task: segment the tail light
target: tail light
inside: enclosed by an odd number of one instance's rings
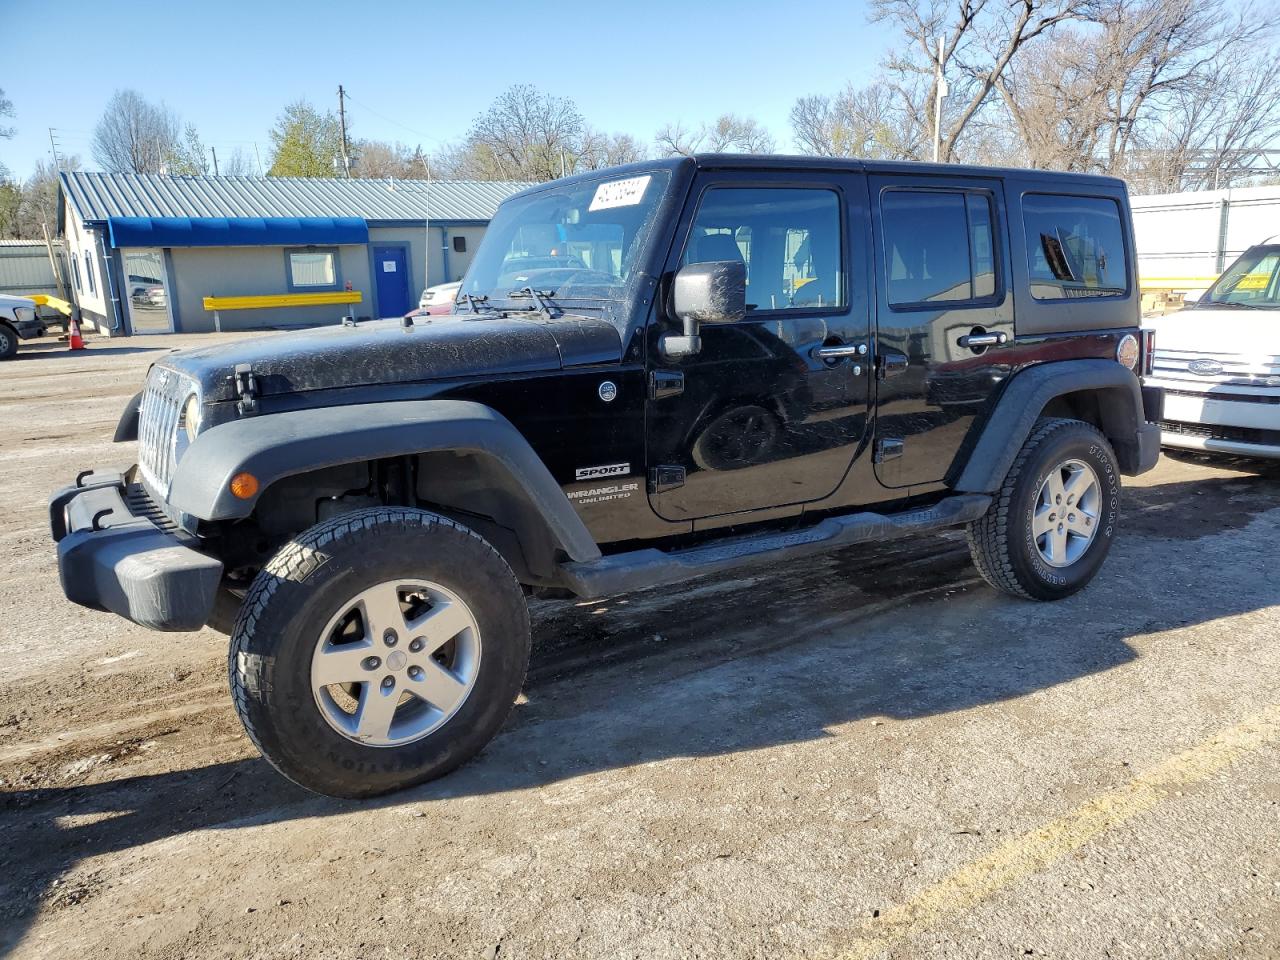
[[[1154,369],[1154,362],[1156,331],[1152,329],[1145,329],[1141,331],[1142,340],[1141,363],[1141,375],[1145,377],[1152,376]]]

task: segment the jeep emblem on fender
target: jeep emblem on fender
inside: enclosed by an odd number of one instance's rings
[[[1187,369],[1194,374],[1205,376],[1215,376],[1223,374],[1224,369],[1223,364],[1217,361],[1205,359],[1197,359],[1190,362]]]
[[[600,384],[598,391],[599,397],[605,402],[610,402],[616,398],[618,392],[616,384],[611,381],[605,381]]]

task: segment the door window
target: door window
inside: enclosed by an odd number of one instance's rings
[[[719,187],[706,191],[692,225],[683,260],[684,264],[738,259],[746,265],[748,311],[814,310],[842,308],[846,302],[843,282],[840,201],[836,191],[816,188],[753,188]]]
[[[122,251],[122,260],[127,283],[128,307],[131,326],[134,333],[150,333],[167,332],[171,330],[170,310],[163,251],[159,249],[127,249]]]
[[[1038,300],[1116,296],[1125,296],[1130,285],[1119,205],[1112,199],[1034,194],[1023,197],[1023,211],[1032,297]]]
[[[881,197],[881,208],[889,306],[897,308],[944,301],[950,307],[966,302],[990,302],[997,292],[995,249],[990,195],[976,191],[936,190],[888,190]]]

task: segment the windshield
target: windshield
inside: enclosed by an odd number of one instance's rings
[[[458,300],[465,302],[466,295],[499,300],[527,287],[554,299],[622,299],[627,281],[637,263],[656,209],[668,186],[669,171],[660,170],[638,175],[566,185],[504,203],[497,212],[466,275]]]
[[[1251,248],[1232,264],[1198,302],[1199,306],[1232,306],[1271,309],[1280,308],[1280,245],[1263,245]]]

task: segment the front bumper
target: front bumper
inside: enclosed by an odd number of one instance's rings
[[[1280,457],[1280,406],[1275,401],[1274,394],[1235,394],[1225,393],[1196,395],[1187,390],[1169,394],[1162,419],[1162,440],[1165,446],[1205,452],[1274,459]]]
[[[53,494],[49,503],[51,533],[57,544],[59,574],[64,594],[73,602],[94,609],[112,612],[148,628],[165,631],[199,630],[210,618],[223,569],[221,562],[193,548],[195,540],[171,525],[150,503],[133,477],[133,468],[126,472],[94,471],[81,474],[76,483]]]

